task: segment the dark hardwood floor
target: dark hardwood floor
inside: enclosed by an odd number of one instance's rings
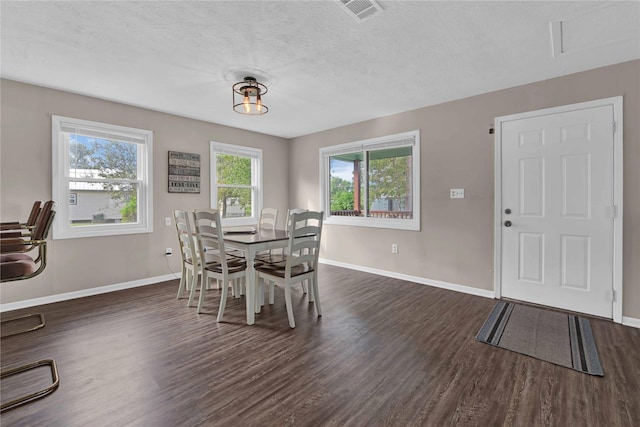
[[[294,294],[296,329],[289,329],[281,287],[276,290],[276,305],[265,307],[253,326],[245,326],[244,299],[229,299],[223,324],[215,321],[220,291],[209,291],[205,314],[197,315],[184,299],[176,300],[177,281],[159,284],[3,314],[2,319],[40,310],[45,313],[47,325],[38,331],[1,339],[2,368],[44,358],[56,359],[61,377],[60,388],[48,397],[0,415],[2,427],[17,426],[408,426],[420,425],[433,426],[640,426],[640,330],[597,319],[591,321],[605,376],[595,377],[477,342],[474,337],[495,304],[492,300],[325,265],[320,270],[320,289],[324,314],[320,319],[298,287]],[[22,389],[44,382],[47,372],[43,370],[17,380],[2,379],[2,402],[7,401]]]

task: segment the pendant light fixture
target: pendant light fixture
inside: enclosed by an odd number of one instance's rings
[[[243,81],[236,83],[232,86],[233,108],[236,112],[247,115],[262,115],[268,112],[268,107],[262,103],[262,96],[269,90],[264,84],[260,83],[253,76],[246,76]]]

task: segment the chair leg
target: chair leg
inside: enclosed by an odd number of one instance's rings
[[[52,379],[52,384],[45,388],[2,404],[0,408],[0,412],[2,412],[13,409],[36,400],[44,397],[56,390],[59,385],[59,378],[55,360],[51,359],[46,359],[0,372],[0,378],[5,378],[43,366],[49,366],[51,371]]]
[[[34,317],[39,317],[40,320],[39,324],[33,327],[25,329],[21,329],[17,331],[10,333],[6,335],[2,335],[2,338],[20,334],[37,330],[45,326],[45,321],[43,313],[34,313],[5,320],[0,323],[3,327],[8,323],[19,320],[26,319]]]
[[[231,285],[231,295],[235,298],[238,293],[239,293],[238,288],[238,283],[239,279],[234,279],[230,281]]]
[[[318,315],[318,316],[322,316],[322,311],[321,307],[319,294],[318,289],[318,282],[317,277],[315,277],[310,280],[310,285],[312,288],[312,292],[314,297],[314,301]]]
[[[201,275],[194,272],[192,275],[192,279],[191,288],[189,295],[189,298],[187,306],[189,307],[192,305],[195,295],[195,293],[198,287],[198,284],[201,280]]]
[[[199,300],[197,308],[197,313],[200,314],[202,310],[204,301],[204,298],[206,291],[209,287],[209,281],[210,283],[209,277],[205,275],[201,277],[201,282]]]
[[[307,293],[307,285],[308,287],[308,297],[309,303],[313,303],[315,301],[315,297],[314,288],[312,283],[314,279],[308,279],[301,282],[303,290],[303,293]]]
[[[224,310],[225,310],[228,293],[229,285],[228,281],[222,283],[222,292],[218,313],[217,318],[217,322],[221,322],[223,318]]]
[[[292,304],[291,291],[291,287],[290,283],[285,283],[284,289],[285,291],[285,300],[287,311],[289,322],[291,328],[295,328],[295,322],[293,314]]]
[[[180,298],[182,294],[185,290],[187,286],[188,278],[188,270],[184,268],[182,268],[181,278],[180,279],[179,288],[177,294],[177,299],[181,299]]]
[[[242,296],[246,294],[246,277],[242,277],[240,280],[240,296]]]
[[[255,309],[255,313],[260,313],[261,309],[264,304],[264,292],[265,280],[261,278],[258,278],[256,282],[256,296]]]
[[[267,287],[268,286],[270,282],[264,279],[260,286],[259,302],[261,307],[265,305],[265,287]]]
[[[189,269],[187,272],[187,279],[186,288],[189,292],[190,293],[194,285],[194,283],[197,277],[197,273],[193,270]]]
[[[270,281],[269,284],[269,304],[272,305],[274,304],[274,293],[275,283],[274,281]]]
[[[234,292],[233,296],[238,299],[245,293],[245,277],[244,276],[240,277],[239,277],[233,281],[234,287]]]

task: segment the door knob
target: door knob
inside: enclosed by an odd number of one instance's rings
[[[507,227],[511,227],[512,223],[512,222],[508,220],[504,222],[504,226]]]

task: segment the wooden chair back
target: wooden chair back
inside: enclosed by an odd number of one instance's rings
[[[287,252],[289,255],[286,260],[285,271],[285,278],[289,278],[295,274],[295,270],[309,272],[317,269],[324,214],[323,212],[308,211],[306,212],[292,214],[288,231],[289,233],[289,240],[287,248]]]
[[[286,229],[288,230],[291,224],[291,215],[295,213],[296,214],[297,214],[309,211],[307,209],[297,208],[290,208],[292,209],[288,209],[287,215],[286,219],[287,217]]]
[[[188,212],[181,210],[174,210],[174,218],[182,261],[185,263],[189,263],[194,264],[194,260],[197,260],[194,238],[195,236],[191,228]]]
[[[214,263],[220,265],[223,272],[227,274],[228,270],[227,265],[227,258],[224,245],[224,240],[220,214],[218,210],[210,209],[194,209],[193,214],[196,234],[197,250],[201,260],[206,260],[206,264]]]

